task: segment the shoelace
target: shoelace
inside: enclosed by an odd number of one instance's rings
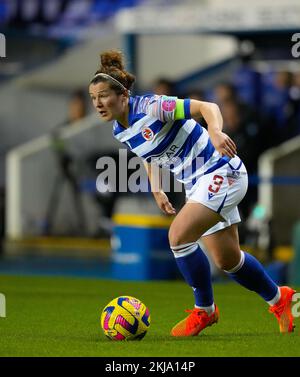
[[[198,310],[192,309],[186,309],[185,312],[190,313],[190,316],[188,317],[187,324],[186,324],[188,328],[192,328],[199,324],[199,322],[203,322],[204,319],[203,314],[208,318],[208,315],[205,310],[201,309],[196,309]]]
[[[284,302],[280,304],[275,305],[277,306],[271,307],[269,308],[269,312],[274,314],[278,320],[279,318],[280,320],[280,317],[283,311],[284,311],[285,304]]]

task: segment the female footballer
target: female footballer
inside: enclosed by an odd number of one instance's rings
[[[187,317],[175,325],[171,331],[172,336],[197,336],[203,329],[217,322],[219,318],[219,311],[214,301],[209,261],[197,242],[200,238],[212,257],[216,265],[244,287],[257,293],[270,305],[270,312],[274,313],[279,323],[280,332],[292,332],[294,328],[291,310],[292,297],[295,292],[290,286],[278,287],[267,274],[261,264],[251,255],[240,249],[237,224],[240,220],[237,206],[246,194],[248,182],[246,168],[236,153],[236,145],[222,130],[222,117],[218,106],[214,103],[156,95],[130,96],[130,90],[135,80],[134,76],[125,70],[122,53],[118,51],[108,51],[101,54],[101,66],[90,82],[89,91],[94,107],[104,121],[114,120],[113,135],[144,161],[152,188],[160,184],[160,175],[152,172],[160,169],[150,169],[154,165],[170,169],[178,180],[184,184],[186,195],[186,203],[176,216],[170,227],[169,234],[170,247],[174,255],[178,267],[187,283],[192,287],[196,304]],[[159,207],[166,215],[175,215],[175,210],[160,186],[152,192]],[[196,121],[203,116],[208,126],[206,130]]]

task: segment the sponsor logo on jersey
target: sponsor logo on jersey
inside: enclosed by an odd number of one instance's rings
[[[142,135],[145,140],[150,141],[154,138],[154,133],[151,129],[147,127],[148,128],[144,128],[142,131]]]
[[[209,193],[208,194],[208,199],[210,200],[214,195],[215,194]]]

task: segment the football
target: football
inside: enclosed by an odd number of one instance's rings
[[[112,340],[141,340],[146,334],[150,325],[150,313],[148,308],[138,299],[130,296],[121,296],[114,299],[107,304],[103,310],[101,316],[101,326],[105,335]]]

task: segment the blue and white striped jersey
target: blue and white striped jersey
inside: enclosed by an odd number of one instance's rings
[[[113,134],[115,138],[126,145],[135,154],[148,162],[157,164],[161,167],[171,170],[174,174],[175,178],[184,184],[187,191],[190,191],[193,186],[201,176],[215,170],[228,162],[229,158],[221,156],[215,149],[210,140],[207,130],[190,117],[190,99],[179,100],[175,97],[170,97],[154,95],[129,97],[129,127],[125,128],[115,120],[113,128]]]

